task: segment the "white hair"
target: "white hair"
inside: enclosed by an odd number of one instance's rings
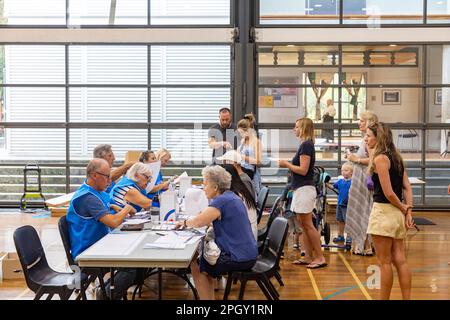
[[[212,166],[210,166],[203,168],[202,173],[203,178],[213,185],[217,186],[220,192],[221,193],[226,192],[225,191],[230,189],[231,185],[231,181],[232,179],[231,174],[226,171],[223,167],[216,165]]]
[[[152,171],[151,170],[148,166],[143,163],[139,162],[136,162],[135,164],[131,166],[126,175],[128,179],[132,180],[136,182],[138,181],[137,177],[135,177],[139,174],[144,174],[148,176],[150,176],[152,175]]]

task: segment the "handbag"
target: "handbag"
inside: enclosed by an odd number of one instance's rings
[[[371,175],[367,175],[366,182],[368,190],[373,191],[374,191],[374,183],[372,179],[372,176]]]
[[[221,252],[220,248],[217,245],[214,240],[215,238],[214,234],[214,230],[211,226],[210,228],[208,228],[207,232],[202,242],[202,254],[204,259],[211,265],[216,265],[217,261],[220,256]]]

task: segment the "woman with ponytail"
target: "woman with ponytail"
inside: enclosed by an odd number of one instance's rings
[[[245,115],[237,124],[237,129],[239,133],[242,138],[240,146],[238,147],[238,151],[241,155],[242,159],[241,166],[244,172],[251,178],[256,190],[256,194],[258,194],[261,187],[261,180],[259,170],[259,166],[261,166],[262,154],[262,146],[260,141],[254,128],[255,120],[255,116],[251,113]]]
[[[370,216],[367,233],[372,236],[376,254],[381,270],[381,282],[380,299],[389,300],[393,282],[393,276],[392,263],[396,267],[403,299],[409,300],[411,292],[411,272],[406,262],[405,245],[404,241],[408,228],[414,227],[412,216],[412,191],[402,157],[393,143],[392,132],[386,124],[380,122],[369,125],[365,139],[371,155],[369,165],[369,171],[374,185],[373,206]]]

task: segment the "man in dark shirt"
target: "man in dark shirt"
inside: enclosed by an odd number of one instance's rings
[[[211,126],[208,132],[208,144],[211,149],[213,149],[212,158],[212,163],[217,165],[218,161],[217,158],[223,156],[227,150],[236,150],[240,142],[240,138],[236,130],[236,125],[232,123],[232,116],[231,112],[229,108],[224,107],[219,110],[219,117],[220,123]]]

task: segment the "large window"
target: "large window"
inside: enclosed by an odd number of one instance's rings
[[[374,111],[382,122],[389,123],[393,131],[394,142],[407,162],[409,173],[426,181],[426,188],[414,186],[415,204],[450,204],[447,194],[448,178],[450,171],[450,131],[448,125],[450,121],[450,45],[363,44],[353,45],[303,45],[297,44],[271,45],[260,44],[257,48],[258,66],[258,118],[264,134],[278,135],[278,143],[266,148],[266,152],[273,157],[291,158],[295,153],[298,143],[290,130],[297,118],[307,116],[316,122],[316,147],[318,164],[338,169],[343,160],[343,152],[348,148],[356,150],[361,140],[361,133],[357,126],[359,115],[366,110]],[[430,169],[438,166],[442,171]],[[336,113],[330,118],[333,108]]]
[[[1,47],[3,68],[1,74],[1,120],[5,125],[0,132],[0,164],[36,162],[44,166],[66,165],[72,183],[78,179],[77,166],[84,166],[96,145],[103,143],[111,144],[118,160],[123,160],[127,150],[155,150],[164,147],[171,151],[175,162],[181,164],[203,163],[210,161],[211,151],[207,144],[207,131],[201,124],[217,122],[217,111],[224,106],[231,106],[231,57],[229,45],[6,45]],[[55,196],[64,191],[60,169],[49,171],[57,175],[55,189],[47,190],[47,196]],[[14,195],[20,198],[20,191],[11,195],[12,189],[8,187],[8,192],[0,193],[0,200],[10,200]],[[15,173],[21,170],[20,164],[18,168],[12,169]]]
[[[287,0],[282,2],[275,0],[259,0],[259,23],[262,25],[325,25],[347,24],[364,25],[370,27],[378,27],[382,25],[428,24],[446,24],[450,23],[450,1],[446,0],[410,0],[406,1],[402,0]]]
[[[1,0],[0,5],[0,24],[9,25],[53,25],[75,27],[82,25],[126,25],[137,26],[160,25],[229,25],[231,17],[231,0],[117,0],[113,1],[109,0]]]

